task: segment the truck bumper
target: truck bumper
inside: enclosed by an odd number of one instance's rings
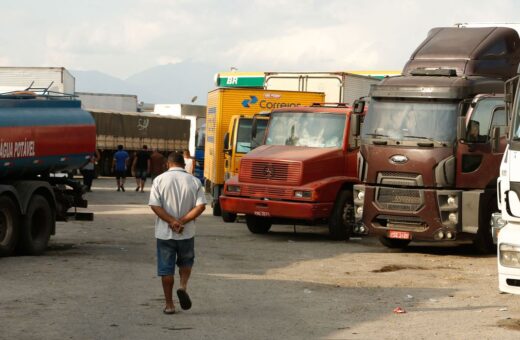
[[[509,222],[503,227],[498,235],[498,253],[497,260],[498,268],[499,290],[503,292],[514,294],[520,294],[520,266],[518,260],[520,257],[520,223],[511,223]]]
[[[456,239],[459,232],[463,232],[461,225],[463,217],[461,213],[462,199],[462,192],[457,190],[410,189],[365,185],[354,185],[354,202],[357,221],[362,221],[371,235],[401,238],[424,241],[452,241]],[[364,199],[360,200],[360,191]]]
[[[221,196],[220,201],[222,209],[231,213],[238,213],[266,217],[281,218],[312,221],[329,217],[333,207],[333,203],[319,203],[297,202],[266,200],[239,197],[225,196]]]

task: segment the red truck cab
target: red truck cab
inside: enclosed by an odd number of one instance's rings
[[[310,107],[300,107],[277,109],[272,111],[265,135],[265,143],[243,157],[239,174],[225,182],[224,195],[219,198],[222,208],[227,212],[245,214],[248,229],[254,233],[267,233],[273,224],[293,224],[328,225],[331,237],[335,239],[348,239],[354,228],[353,186],[357,181],[357,157],[359,148],[357,142],[362,114],[354,114],[349,106],[338,104],[333,106],[327,105],[314,105]]]

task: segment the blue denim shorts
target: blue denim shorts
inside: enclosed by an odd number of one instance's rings
[[[157,239],[157,264],[158,276],[174,275],[175,271],[175,264],[179,267],[193,267],[195,255],[194,250],[194,238],[189,239],[181,240],[172,240],[174,239],[167,240]]]

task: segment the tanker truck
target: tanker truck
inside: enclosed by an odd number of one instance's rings
[[[93,213],[68,212],[72,208],[87,208],[87,201],[83,198],[84,188],[78,182],[53,174],[57,172],[64,172],[79,168],[87,162],[95,150],[96,132],[94,120],[89,113],[81,109],[80,102],[72,96],[60,94],[37,95],[32,92],[15,92],[0,95],[0,256],[9,256],[14,252],[27,255],[39,255],[46,249],[50,236],[55,233],[56,221],[79,220],[93,220]]]

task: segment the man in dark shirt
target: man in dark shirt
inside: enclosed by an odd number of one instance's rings
[[[135,174],[136,182],[137,186],[135,191],[139,191],[144,192],[144,187],[146,179],[150,170],[150,154],[148,150],[146,145],[143,145],[142,151],[139,151],[133,161],[132,170]]]

